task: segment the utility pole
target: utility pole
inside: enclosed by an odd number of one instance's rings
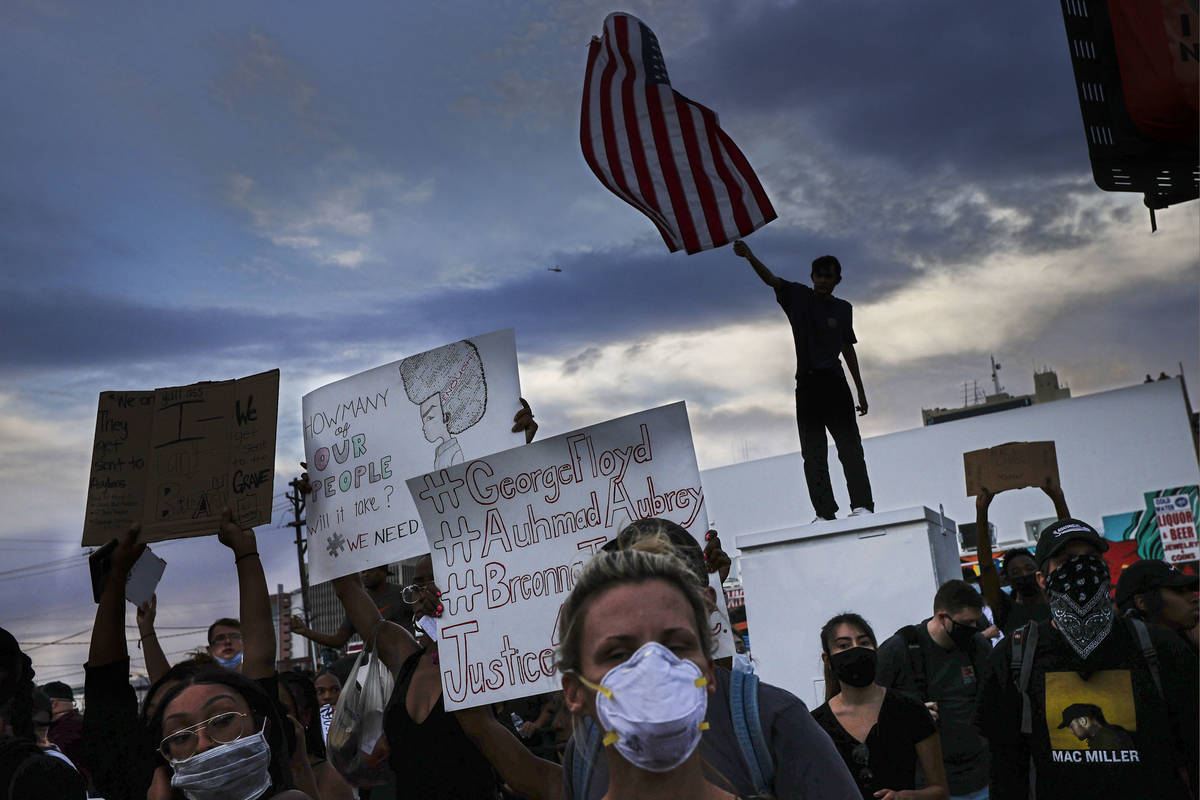
[[[303,483],[302,478],[298,477],[288,482],[293,492],[284,495],[292,503],[294,515],[294,521],[288,523],[289,527],[295,528],[296,534],[295,544],[297,549],[298,562],[305,623],[311,625],[313,619],[311,606],[306,558],[307,543],[303,533],[306,520],[301,517],[306,505],[305,494],[299,490]],[[315,669],[315,652],[311,641],[308,645],[310,668]]]

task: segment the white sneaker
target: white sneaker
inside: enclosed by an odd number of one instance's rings
[[[814,524],[825,521],[832,521],[818,515],[814,518],[810,524]]]
[[[872,510],[864,507],[857,507],[852,509],[851,513],[848,515],[851,517],[870,514],[874,513]]]

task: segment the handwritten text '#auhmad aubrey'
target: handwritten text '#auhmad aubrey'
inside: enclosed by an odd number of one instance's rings
[[[459,491],[465,491],[476,504],[486,507],[483,524],[474,530],[465,514],[457,517],[457,531],[447,519],[440,522],[441,533],[432,546],[443,553],[449,572],[442,596],[452,623],[441,630],[441,640],[454,648],[455,658],[444,660],[445,688],[452,702],[462,702],[467,696],[509,685],[525,685],[556,674],[552,648],[521,652],[505,636],[497,657],[484,662],[469,659],[470,640],[481,629],[477,619],[460,619],[476,611],[476,598],[484,596],[479,608],[497,609],[535,598],[564,594],[572,589],[584,559],[596,551],[607,539],[606,535],[575,540],[582,557],[567,564],[553,564],[511,577],[501,561],[487,561],[478,572],[473,562],[491,558],[495,547],[507,552],[602,527],[607,530],[620,518],[636,519],[682,512],[688,516],[681,524],[689,528],[695,521],[704,498],[700,486],[661,491],[647,474],[644,496],[631,495],[625,483],[629,466],[653,461],[651,438],[646,424],[640,425],[640,442],[606,450],[597,450],[589,434],[566,436],[567,462],[496,479],[494,468],[484,459],[469,462],[462,478],[451,478],[447,469],[424,476],[425,487],[417,497],[432,504],[439,514],[460,506]],[[607,496],[602,513],[597,490],[589,491],[590,502],[582,508],[538,515],[532,503],[526,504],[519,521],[508,525],[495,505],[500,501],[537,493],[547,505],[561,500],[563,486],[595,481],[607,477]]]

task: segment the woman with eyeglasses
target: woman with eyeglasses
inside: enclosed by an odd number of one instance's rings
[[[949,796],[939,737],[935,724],[927,709],[919,701],[875,683],[877,641],[871,626],[859,614],[845,613],[829,619],[820,632],[826,679],[826,703],[811,712],[819,725],[828,733],[856,781],[865,800],[941,800]],[[919,761],[927,786],[917,790],[915,769]]]
[[[159,742],[158,751],[172,768],[171,785],[191,800],[214,800],[218,798],[236,798],[240,800],[309,800],[309,795],[291,788],[289,753],[276,704],[257,682],[220,666],[213,665],[202,668],[190,677],[173,685],[163,696],[149,727],[153,735]]]
[[[390,748],[388,762],[405,796],[430,800],[493,800],[498,797],[498,780],[490,765],[462,729],[455,715],[444,709],[436,640],[441,604],[429,555],[418,560],[413,584],[404,588],[404,601],[412,605],[422,637],[416,640],[403,626],[383,619],[357,572],[334,580],[334,587],[355,629],[378,632],[365,638],[367,646],[375,646],[380,659],[395,677],[395,686],[384,717],[384,732]]]

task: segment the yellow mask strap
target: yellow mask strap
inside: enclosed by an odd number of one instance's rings
[[[593,683],[581,674],[576,673],[576,677],[587,687],[592,689],[597,692],[604,695],[611,700],[613,698],[613,694],[611,690],[599,684]]]
[[[708,684],[707,680],[703,675],[695,680],[695,686],[703,688]]]

